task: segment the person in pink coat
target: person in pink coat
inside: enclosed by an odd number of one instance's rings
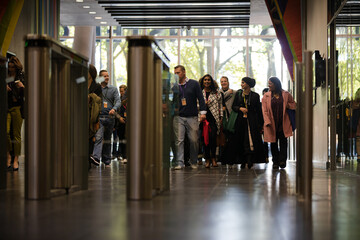
[[[285,168],[287,159],[287,138],[291,136],[293,132],[287,109],[296,109],[296,104],[292,96],[289,92],[282,89],[281,82],[277,77],[270,77],[268,82],[269,90],[264,96],[262,100],[262,107],[264,122],[264,142],[271,142],[271,148],[273,165],[273,169]]]

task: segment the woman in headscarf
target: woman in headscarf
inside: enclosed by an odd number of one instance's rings
[[[262,107],[264,119],[264,142],[271,142],[271,148],[273,165],[273,169],[285,168],[287,159],[287,138],[291,136],[293,131],[287,110],[288,109],[296,110],[296,104],[291,94],[287,91],[283,90],[281,84],[280,80],[276,77],[270,77],[268,82],[269,90],[264,96],[262,100]],[[280,149],[278,143],[280,143]]]
[[[263,144],[261,133],[262,133],[263,119],[259,94],[250,90],[256,85],[256,80],[249,77],[243,77],[241,84],[242,89],[238,90],[235,94],[235,98],[232,107],[233,111],[238,112],[238,115],[235,126],[235,145],[233,150],[237,152],[237,156],[242,169],[248,166],[248,169],[252,169],[253,163],[265,163],[265,158]]]

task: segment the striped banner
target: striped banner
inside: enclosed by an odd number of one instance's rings
[[[60,0],[37,0],[36,3],[35,9],[36,23],[36,33],[39,34],[46,34],[56,39],[58,39],[59,24],[60,14]]]
[[[265,0],[272,22],[278,39],[280,43],[285,60],[287,64],[290,75],[292,80],[294,80],[294,62],[302,62],[302,47],[301,24],[301,5],[300,0]]]
[[[1,55],[6,57],[6,53],[10,45],[12,37],[14,33],[15,29],[17,23],[23,6],[24,0],[2,0],[0,4],[0,43]]]

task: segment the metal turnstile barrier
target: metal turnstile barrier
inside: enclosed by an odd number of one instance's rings
[[[67,47],[45,35],[27,35],[25,46],[25,63],[27,76],[26,99],[26,106],[27,118],[25,122],[25,197],[29,199],[46,199],[56,194],[79,189],[87,189],[88,149],[88,125],[87,74],[88,70],[86,58],[79,55]]]
[[[296,134],[296,190],[302,200],[311,201],[312,195],[312,172],[313,164],[312,166],[313,146],[313,70],[312,51],[304,51],[304,63],[296,63],[296,89],[297,103],[296,122],[298,135]]]
[[[128,94],[127,127],[126,131],[127,139],[128,166],[127,171],[127,198],[133,200],[143,200],[150,199],[156,194],[168,189],[169,183],[169,151],[167,158],[163,148],[163,134],[168,132],[163,129],[163,124],[166,113],[163,112],[164,104],[163,99],[167,99],[163,95],[164,85],[167,81],[162,77],[170,75],[163,72],[168,72],[169,67],[166,62],[165,55],[159,52],[159,47],[154,43],[154,38],[147,36],[127,37],[129,50],[128,53]]]
[[[2,146],[0,149],[0,189],[5,189],[6,187],[6,170],[7,164],[6,166],[7,158],[7,145],[6,140],[7,134],[6,130],[7,124],[7,107],[8,109],[7,102],[6,82],[7,72],[7,59],[2,57],[0,57],[0,110],[1,108],[0,115],[0,146]]]

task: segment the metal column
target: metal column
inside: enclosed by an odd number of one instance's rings
[[[77,64],[73,63],[71,66],[70,87],[71,93],[71,116],[73,116],[71,119],[71,163],[73,171],[72,178],[73,184],[82,190],[88,189],[88,169],[89,147],[88,140],[89,136],[88,121],[88,83],[87,78],[83,77],[88,75],[88,69],[81,64]]]
[[[154,95],[154,117],[153,115],[154,121],[154,142],[156,146],[154,150],[154,158],[155,162],[154,167],[154,189],[158,192],[163,191],[163,162],[162,158],[163,148],[163,144],[162,140],[163,136],[162,108],[162,66],[163,64],[160,58],[155,54],[154,65],[154,74],[155,74],[153,83],[155,88]]]
[[[51,154],[50,127],[51,120],[50,116],[51,106],[51,83],[50,79],[51,73],[49,70],[50,66],[50,60],[51,55],[49,47],[43,46],[34,46],[26,49],[25,66],[32,71],[27,71],[27,85],[25,93],[28,117],[25,123],[25,197],[29,199],[45,199],[50,198],[50,162]]]
[[[0,146],[2,146],[0,149],[0,189],[2,189],[6,188],[6,184],[7,152],[7,134],[6,130],[7,124],[7,107],[8,109],[7,100],[6,82],[7,72],[7,59],[2,57],[0,57],[0,109],[1,107],[0,116]]]
[[[155,99],[154,91],[152,91],[154,83],[154,53],[150,45],[154,38],[143,36],[137,37],[128,37],[128,100],[128,115],[126,128],[128,161],[127,176],[127,198],[135,200],[148,199],[152,199],[153,179],[153,171],[152,167],[154,160],[153,150],[157,147],[153,140],[154,128],[153,122],[154,108],[152,99]]]
[[[334,20],[330,25],[330,48],[329,77],[328,79],[330,87],[330,120],[329,118],[330,126],[330,167],[328,163],[328,167],[332,170],[336,170],[336,118],[337,120],[336,111],[337,99],[336,78],[337,80],[336,73],[337,75],[336,66],[336,25]]]
[[[53,103],[52,107],[51,122],[52,135],[51,138],[53,143],[52,146],[51,167],[52,183],[51,188],[54,189],[58,188],[65,189],[69,189],[71,185],[71,173],[73,170],[70,164],[70,146],[71,142],[70,133],[70,60],[59,58],[52,61],[52,80],[53,84],[52,93]]]
[[[298,133],[297,138],[297,168],[296,172],[297,178],[296,189],[302,198],[307,201],[311,201],[312,193],[312,161],[313,127],[313,108],[312,104],[313,100],[313,69],[312,52],[308,51],[304,51],[304,64],[296,63],[297,89],[297,118]]]

